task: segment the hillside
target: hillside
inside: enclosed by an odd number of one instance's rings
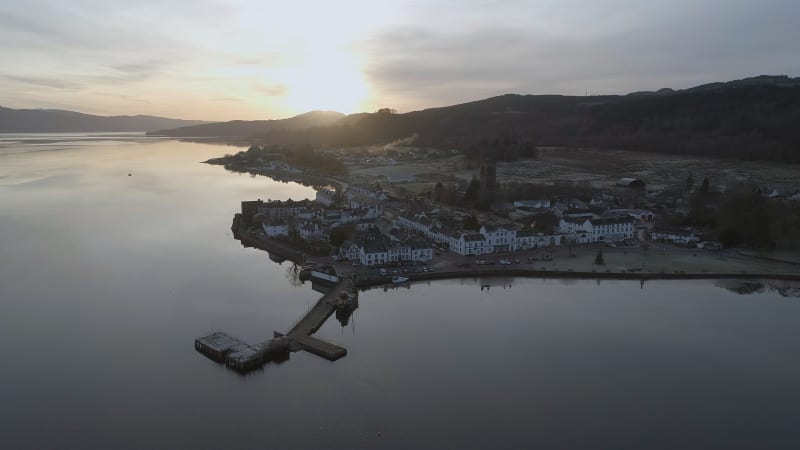
[[[314,112],[284,120],[222,123],[162,131],[153,134],[180,137],[218,137],[254,139],[265,143],[294,146],[341,147],[381,144],[416,135],[416,145],[461,150],[473,157],[515,158],[535,146],[605,148],[680,154],[800,162],[800,88],[800,79],[783,76],[761,76],[722,83],[711,83],[683,90],[661,89],[657,91],[605,96],[522,95],[510,94],[467,103],[400,114],[384,111],[343,116],[338,113]]]
[[[28,109],[12,109],[0,107],[0,133],[69,132],[140,132],[158,129],[202,124],[207,122],[202,121],[182,120],[150,116],[100,116],[62,110]]]
[[[150,135],[176,137],[199,137],[232,138],[249,137],[275,131],[295,131],[310,128],[330,125],[343,118],[344,114],[332,111],[313,111],[286,119],[247,121],[233,121],[190,126],[173,129],[164,129],[148,133]]]
[[[379,113],[351,116],[332,126],[293,132],[272,132],[259,135],[265,142],[285,145],[298,144],[339,147],[385,143],[417,134],[417,144],[446,149],[455,148],[477,157],[498,157],[510,154],[523,145],[586,147],[783,161],[800,162],[800,96],[800,80],[786,77],[758,77],[726,83],[716,83],[678,91],[664,89],[654,92],[637,93],[623,96],[595,96],[505,95],[468,103],[401,114]]]

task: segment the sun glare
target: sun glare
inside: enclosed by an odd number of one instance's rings
[[[362,106],[367,94],[367,85],[361,72],[361,65],[356,57],[349,52],[341,50],[328,48],[321,48],[309,53],[303,63],[288,72],[285,84],[290,88],[287,97],[287,106],[298,113],[314,110],[334,110],[344,113],[350,113],[357,112]]]

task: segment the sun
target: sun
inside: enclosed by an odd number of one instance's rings
[[[333,110],[345,113],[357,112],[365,100],[368,89],[361,70],[361,65],[356,57],[349,52],[329,47],[321,47],[307,53],[302,63],[287,73],[285,83],[288,87],[287,100],[287,107],[299,113],[315,110]]]

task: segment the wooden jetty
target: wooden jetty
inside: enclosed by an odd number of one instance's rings
[[[273,339],[257,344],[251,345],[226,333],[219,331],[195,340],[195,349],[212,360],[222,363],[235,370],[245,372],[259,368],[268,362],[285,360],[289,352],[303,350],[331,361],[338,360],[347,354],[347,349],[311,336],[319,330],[328,318],[336,312],[339,298],[342,293],[349,295],[358,295],[354,289],[352,281],[348,279],[333,286],[295,325],[286,335],[275,332]],[[348,306],[349,314],[357,306],[357,302]]]
[[[329,360],[334,361],[342,357],[346,356],[347,352],[345,348],[336,345],[310,336],[300,336],[292,339],[292,342],[296,343],[303,350]]]
[[[319,299],[317,303],[313,306],[305,316],[299,320],[296,324],[287,334],[288,337],[293,338],[303,336],[309,336],[315,333],[335,311],[338,297],[343,292],[352,289],[353,285],[351,280],[347,279],[331,287],[329,291]]]

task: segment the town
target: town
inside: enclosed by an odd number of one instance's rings
[[[722,251],[727,245],[714,234],[708,239],[702,226],[676,225],[675,218],[689,216],[719,200],[719,194],[709,193],[708,179],[695,183],[680,194],[648,189],[645,179],[621,176],[612,186],[575,189],[574,185],[556,185],[543,195],[509,199],[509,195],[501,193],[496,162],[484,160],[476,169],[475,177],[457,196],[472,197],[480,207],[449,203],[442,191],[448,189],[438,183],[425,194],[410,195],[387,178],[387,186],[376,183],[350,184],[339,179],[327,185],[315,184],[315,199],[243,201],[239,233],[285,246],[298,252],[301,261],[314,258],[315,264],[335,268],[339,275],[350,273],[363,277],[395,275],[394,280],[406,281],[408,274],[471,268],[483,265],[524,265],[541,270],[578,272],[711,273],[758,271],[763,272],[786,271],[781,261],[756,261],[741,249]],[[645,259],[648,254],[666,256],[659,262],[655,256]],[[606,263],[610,252],[617,264]],[[759,193],[755,196],[769,199],[770,193]],[[795,200],[788,198],[784,202],[794,205]]]

